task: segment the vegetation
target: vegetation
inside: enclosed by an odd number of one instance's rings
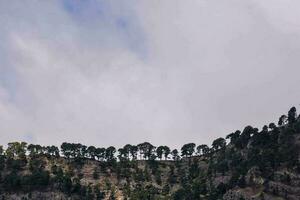
[[[167,199],[194,200],[201,199],[214,200],[224,198],[224,194],[237,188],[245,188],[257,183],[248,176],[255,169],[264,182],[261,186],[265,188],[265,193],[271,192],[267,189],[268,182],[275,180],[275,173],[285,168],[290,173],[300,174],[300,169],[298,140],[300,131],[300,118],[297,114],[295,106],[289,110],[287,116],[282,114],[277,124],[273,123],[266,125],[260,130],[251,126],[247,126],[241,131],[237,130],[223,138],[218,138],[212,142],[211,146],[204,144],[187,143],[181,147],[181,155],[177,149],[171,150],[168,146],[164,145],[156,147],[147,141],[136,145],[128,144],[118,149],[112,146],[106,148],[100,147],[88,146],[78,143],[70,143],[64,142],[59,148],[55,146],[43,146],[36,144],[28,144],[24,142],[13,142],[8,144],[6,150],[0,145],[0,194],[19,192],[26,194],[35,191],[59,191],[65,195],[80,199],[116,199],[119,190],[125,199]],[[83,171],[90,166],[90,172],[91,176],[89,185]],[[291,184],[291,177],[287,175],[283,179],[286,184]],[[227,181],[215,181],[221,177],[227,177]],[[273,195],[281,195],[274,190]],[[116,177],[116,181],[112,181],[112,177]]]

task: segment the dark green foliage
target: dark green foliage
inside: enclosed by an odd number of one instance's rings
[[[181,155],[184,157],[189,157],[193,155],[195,150],[195,145],[196,147],[195,143],[190,143],[183,145],[183,147],[181,149]]]
[[[286,124],[287,120],[287,116],[286,115],[282,115],[279,119],[278,124],[280,126],[282,126]]]
[[[145,143],[138,144],[137,147],[139,151],[142,158],[145,159],[153,159],[154,157],[154,152],[156,148],[157,147],[155,147],[151,144],[148,142],[143,142]]]
[[[107,148],[105,152],[105,157],[108,162],[113,162],[115,159],[114,155],[116,151],[115,147],[111,146]]]
[[[172,199],[175,200],[183,200],[187,199],[187,196],[189,196],[188,190],[187,192],[186,190],[182,188],[178,190],[173,194]]]
[[[201,145],[197,146],[197,154],[201,156],[201,155],[206,156],[208,155],[210,150],[208,146],[206,145]]]
[[[215,151],[225,148],[226,144],[226,140],[223,138],[219,138],[215,140],[214,140],[212,144],[212,146]]]
[[[178,161],[180,158],[179,153],[177,149],[175,149],[171,152],[172,158],[174,161]]]
[[[149,186],[143,187],[139,185],[131,192],[130,199],[133,200],[139,200],[143,199],[148,200],[154,200],[158,199],[156,197],[157,193],[158,195],[158,191],[155,187],[151,186]]]
[[[6,161],[6,165],[8,169],[16,170],[20,170],[24,167],[26,166],[27,162],[27,160],[25,159],[17,159],[7,158]]]
[[[288,122],[290,125],[296,122],[297,116],[297,112],[295,107],[293,107],[289,110],[288,115],[287,119],[288,121]]]
[[[240,138],[241,132],[238,130],[236,131],[235,132],[230,134],[226,136],[226,139],[230,139],[230,143],[235,146],[238,147],[242,146],[238,143],[240,143]]]
[[[96,158],[100,161],[103,161],[105,158],[105,152],[106,152],[105,148],[97,148],[96,151],[96,156],[95,154]]]
[[[281,183],[288,185],[294,184],[293,176],[288,173],[300,173],[299,146],[300,117],[297,115],[296,108],[292,107],[289,111],[287,116],[281,115],[277,126],[273,122],[259,130],[251,126],[246,126],[242,132],[236,131],[225,137],[230,141],[227,146],[225,138],[219,138],[213,141],[211,148],[204,144],[197,146],[195,155],[196,143],[189,143],[182,146],[181,153],[184,159],[180,158],[178,149],[171,151],[169,147],[163,145],[156,147],[146,141],[136,146],[128,144],[116,151],[116,147],[101,148],[83,145],[79,143],[63,143],[60,150],[54,146],[44,146],[22,142],[9,143],[6,151],[0,145],[0,192],[22,192],[29,193],[35,190],[58,190],[70,196],[75,195],[80,199],[90,200],[95,199],[116,199],[117,190],[123,192],[127,199],[147,200],[156,199],[205,200],[213,200],[222,199],[223,195],[230,189],[239,188],[257,187],[257,183],[248,176],[253,169],[265,183],[259,187],[266,187],[269,180],[279,179]],[[215,179],[222,176],[228,177],[228,181],[220,182],[216,185]],[[278,178],[275,171],[286,169],[288,172]],[[86,182],[91,176],[96,184]],[[278,195],[281,193],[274,188],[273,194]],[[88,165],[92,165],[91,172],[87,173]],[[64,155],[60,159],[60,151]],[[105,184],[101,184],[105,177]],[[103,180],[98,186],[99,180]],[[137,162],[138,158],[143,160]]]
[[[50,172],[42,170],[38,169],[40,170],[34,170],[31,175],[27,175],[22,177],[21,180],[21,185],[23,189],[24,190],[29,191],[37,189],[40,189],[48,186],[50,178],[49,173]]]
[[[97,154],[96,149],[97,151],[96,147],[92,146],[89,146],[86,151],[87,157],[93,160],[95,160],[95,158]]]
[[[5,156],[4,155],[0,155],[0,173],[5,167]]]
[[[4,181],[3,179],[3,184],[5,188],[5,189],[10,190],[15,190],[19,188],[20,188],[21,184],[21,180],[19,175],[18,175],[16,171],[12,171],[12,172],[5,176]]]

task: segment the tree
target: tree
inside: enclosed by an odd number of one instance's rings
[[[207,145],[203,144],[198,146],[197,147],[197,154],[200,155],[207,155],[209,152],[209,147]]]
[[[276,129],[277,128],[275,124],[276,123],[271,123],[270,122],[269,127],[272,131]]]
[[[164,155],[165,160],[167,160],[169,155],[171,152],[170,148],[167,146],[159,146],[156,150],[157,157],[161,160]]]
[[[226,140],[225,139],[220,137],[220,138],[217,139],[213,141],[212,145],[213,149],[217,151],[218,150],[223,149],[226,145]]]
[[[33,157],[34,156],[39,155],[43,153],[43,149],[41,145],[39,145],[29,144],[27,148],[27,149],[29,152],[29,156]]]
[[[251,126],[246,126],[240,136],[239,142],[240,148],[242,148],[246,147],[252,135],[258,132],[258,129],[254,128]]]
[[[69,143],[63,142],[65,143],[62,143],[61,147],[61,151],[63,155],[67,158],[70,158],[71,154],[71,144]]]
[[[192,156],[195,150],[195,145],[196,147],[195,143],[189,143],[184,145],[183,145],[181,149],[181,153],[183,157],[188,157]]]
[[[137,146],[141,156],[145,159],[149,159],[152,158],[154,150],[155,150],[155,147],[151,144],[149,142],[146,142],[142,143],[137,145]]]
[[[164,150],[164,146],[160,146],[156,149],[157,156],[161,161],[162,157]]]
[[[96,153],[95,156],[99,161],[103,161],[104,160],[106,156],[105,155],[106,149],[104,148],[97,148],[95,152]]]
[[[69,143],[64,142],[61,146],[61,150],[63,154],[66,158],[85,158],[87,153],[87,146],[83,145],[79,143]]]
[[[292,124],[296,122],[297,116],[297,111],[295,107],[293,107],[289,110],[288,114],[288,118],[287,119],[289,124]]]
[[[281,126],[285,125],[287,120],[287,116],[285,115],[283,115],[279,118],[278,125]]]
[[[179,153],[177,149],[175,149],[171,152],[172,158],[173,160],[178,161],[180,158]]]
[[[137,158],[138,147],[134,145],[133,144],[130,148],[130,154],[133,160],[136,160]]]
[[[164,154],[165,160],[167,160],[169,155],[171,151],[169,147],[168,146],[164,146]]]
[[[96,147],[92,146],[89,146],[87,149],[87,154],[89,157],[90,158],[93,160],[95,160],[96,154]]]
[[[124,161],[127,160],[126,152],[124,148],[119,148],[118,151],[119,152],[118,157],[120,161]]]
[[[115,159],[114,155],[116,151],[116,148],[112,146],[111,146],[107,148],[105,152],[105,156],[106,160],[110,162],[110,161],[114,161]]]
[[[270,141],[270,137],[269,130],[268,126],[264,125],[261,131],[261,132],[254,134],[252,138],[252,145],[255,146],[260,145],[264,146],[265,145]]]
[[[91,157],[93,159],[95,159],[95,149],[92,149],[95,147],[91,146],[90,152],[88,152],[87,148],[88,150],[87,146],[80,144],[76,144],[76,149],[77,153],[76,157],[85,158],[87,157],[87,155]]]
[[[128,144],[123,147],[124,152],[124,156],[128,161],[130,158],[130,152],[131,154],[132,145]]]
[[[230,134],[226,136],[226,139],[230,139],[230,143],[236,146],[237,146],[240,136],[241,132],[238,130],[236,131],[235,132]]]
[[[5,168],[5,159],[3,146],[0,145],[0,173],[1,175],[1,171]],[[2,177],[0,174],[0,181]]]
[[[6,150],[6,154],[8,157],[14,159],[12,158],[26,159],[26,151],[27,143],[23,142],[11,142],[13,143],[8,143],[8,146]]]
[[[60,156],[58,147],[57,147],[53,145],[51,146],[47,146],[46,148],[46,152],[51,156],[59,157]]]

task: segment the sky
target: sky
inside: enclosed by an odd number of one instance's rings
[[[148,141],[156,145],[167,145],[179,149],[184,143],[209,144],[218,137],[224,137],[228,134],[247,125],[251,125],[259,128],[271,122],[277,122],[280,115],[284,114],[293,106],[299,106],[300,93],[298,87],[300,80],[300,0],[230,0],[226,1],[214,0],[130,0],[126,1],[118,0],[55,0],[49,1],[27,0],[17,1],[0,1],[0,138],[1,144],[13,141],[25,141],[29,143],[50,144],[58,145],[63,142],[78,142],[88,145],[120,147],[128,143],[135,144]]]

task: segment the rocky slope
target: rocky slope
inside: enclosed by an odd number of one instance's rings
[[[5,151],[0,150],[0,199],[22,200],[29,199],[55,199],[59,200],[76,199],[105,199],[109,200],[116,199],[123,200],[127,199],[136,200],[216,200],[220,199],[227,200],[300,200],[300,118],[295,113],[295,109],[291,109],[287,117],[281,116],[277,127],[273,122],[261,130],[248,126],[242,131],[237,131],[227,136],[227,141],[222,138],[217,138],[209,148],[205,145],[198,145],[196,154],[194,153],[195,145],[191,144],[184,145],[181,150],[183,157],[181,158],[174,154],[171,158],[165,156],[166,160],[161,159],[160,149],[168,149],[164,146],[156,148],[145,143],[139,146],[139,155],[146,160],[140,160],[132,156],[122,156],[125,148],[119,150],[118,160],[114,157],[115,153],[111,147],[107,148],[104,161],[91,153],[96,151],[81,145],[76,144],[76,148],[69,144],[63,144],[60,154],[56,152],[54,148],[45,148],[41,151],[37,151],[38,146],[31,146],[24,143],[11,143]],[[82,154],[83,149],[90,149],[87,154]]]

